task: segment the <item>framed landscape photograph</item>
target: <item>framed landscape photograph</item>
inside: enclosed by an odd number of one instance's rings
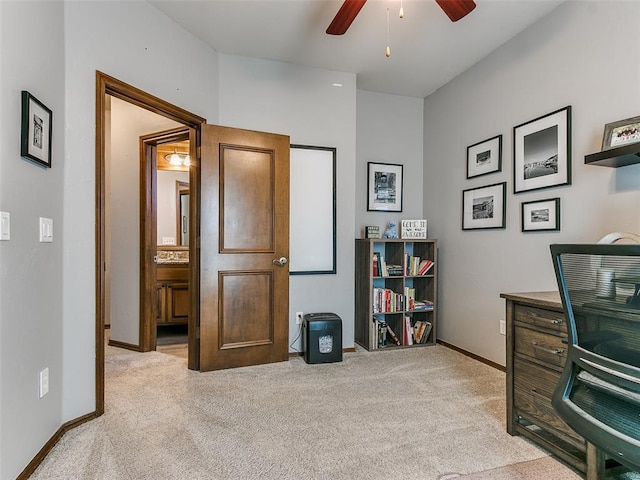
[[[52,128],[52,111],[27,91],[22,91],[21,139],[21,156],[33,161],[46,167],[51,168],[51,150]]]
[[[502,135],[499,135],[467,147],[467,179],[496,172],[502,171]]]
[[[494,184],[482,187],[464,190],[462,193],[462,230],[483,229],[502,229],[506,227],[506,182]]]
[[[514,187],[514,193],[571,184],[571,105],[564,108],[517,126],[513,128]]]
[[[603,137],[602,150],[607,150],[612,148],[634,143],[640,142],[640,116],[638,116],[606,124]]]
[[[368,162],[367,185],[368,196],[367,207],[367,211],[385,211],[402,212],[403,176],[403,165]]]
[[[527,202],[522,202],[521,207],[522,232],[535,231],[560,231],[560,198],[550,198],[552,199],[539,200]]]

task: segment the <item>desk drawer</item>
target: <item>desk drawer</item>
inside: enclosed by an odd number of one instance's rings
[[[542,366],[516,358],[514,361],[514,379],[515,387],[525,391],[535,392],[551,401],[552,396],[560,377],[560,373]]]
[[[515,352],[556,366],[563,367],[566,360],[566,353],[567,345],[562,342],[563,338],[567,338],[547,334],[516,325],[514,342]]]
[[[516,304],[514,308],[514,315],[515,321],[525,323],[533,326],[545,328],[565,333],[567,332],[564,313],[560,312],[522,305],[518,305]]]

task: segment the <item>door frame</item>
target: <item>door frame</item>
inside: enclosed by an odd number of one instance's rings
[[[184,126],[148,134],[140,137],[140,272],[140,290],[139,341],[140,351],[145,352],[156,350],[157,332],[156,328],[157,306],[157,280],[155,259],[157,252],[157,146],[168,143],[190,140],[190,132],[188,127]],[[195,147],[190,143],[190,157],[194,158]]]
[[[191,294],[191,315],[189,321],[189,348],[188,369],[199,369],[199,297],[200,257],[199,243],[200,235],[200,168],[199,164],[201,135],[201,124],[206,123],[205,119],[97,70],[96,73],[95,166],[96,198],[95,209],[96,225],[95,240],[96,244],[95,265],[96,278],[95,331],[95,376],[96,416],[104,414],[105,374],[105,340],[104,336],[105,314],[106,223],[105,218],[105,203],[107,196],[105,181],[105,170],[106,166],[105,149],[106,144],[105,127],[106,95],[110,95],[180,123],[189,128],[192,164],[190,170],[191,197],[190,212],[191,216],[189,278]]]

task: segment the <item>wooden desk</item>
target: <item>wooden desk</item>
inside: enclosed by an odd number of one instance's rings
[[[501,298],[506,298],[506,339],[507,345],[506,370],[507,431],[512,435],[522,435],[551,452],[560,459],[580,472],[589,480],[596,480],[603,477],[604,469],[603,456],[559,418],[552,406],[551,399],[566,360],[567,343],[567,329],[559,292],[528,292],[524,293],[502,293]]]

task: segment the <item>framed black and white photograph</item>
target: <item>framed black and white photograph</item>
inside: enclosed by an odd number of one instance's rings
[[[564,108],[522,124],[513,128],[514,187],[515,193],[571,184],[571,105]]]
[[[27,91],[22,91],[21,145],[21,156],[47,167],[51,168],[51,150],[52,128],[52,111]]]
[[[464,190],[462,193],[462,230],[483,229],[504,229],[506,226],[506,182],[502,182],[482,187]]]
[[[612,148],[634,143],[640,142],[640,116],[638,116],[606,124],[603,137],[602,150],[607,150]]]
[[[381,211],[402,212],[403,179],[403,165],[395,164],[388,164],[368,162],[367,185],[368,196],[367,211]]]
[[[521,206],[522,232],[535,231],[560,231],[560,198],[550,198],[550,199],[522,202]]]
[[[502,135],[499,135],[467,147],[467,179],[496,172],[502,171]]]

